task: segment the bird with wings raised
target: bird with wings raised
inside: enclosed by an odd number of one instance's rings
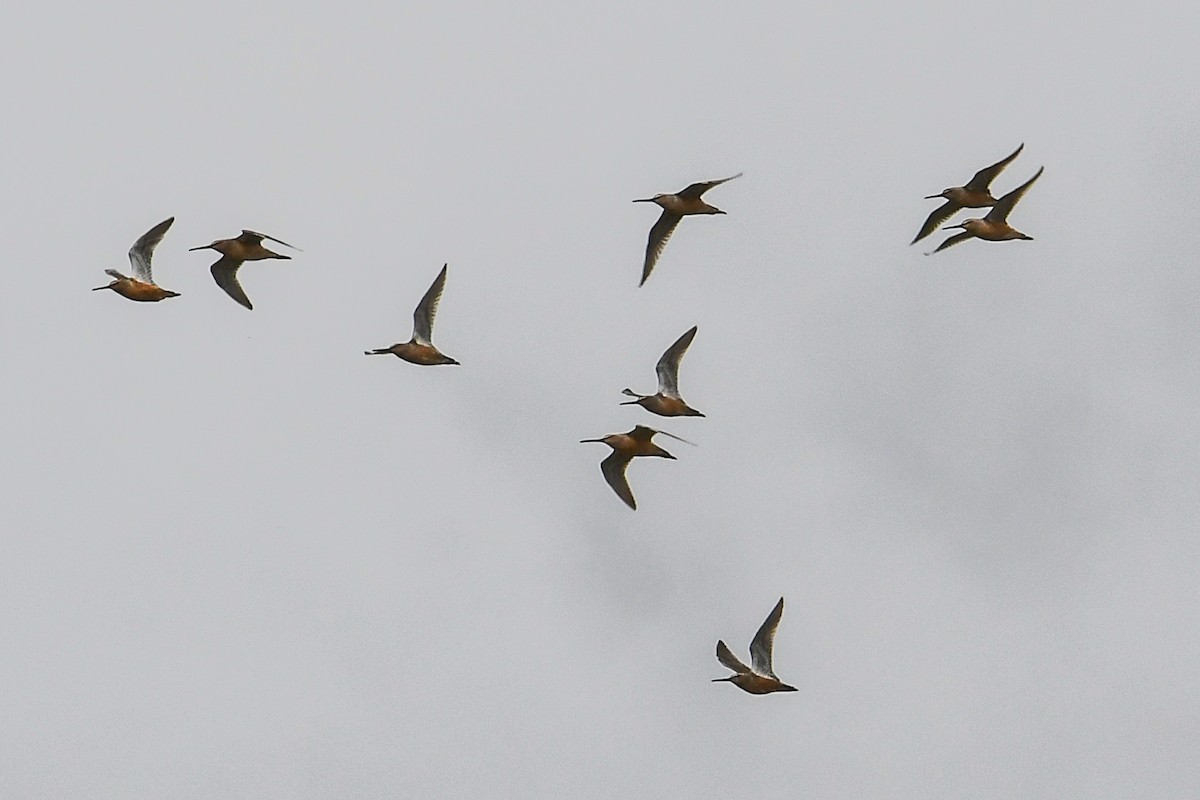
[[[767,694],[780,691],[789,692],[797,689],[780,681],[773,671],[772,656],[774,637],[783,613],[784,599],[781,597],[755,635],[750,645],[750,655],[753,668],[746,666],[732,653],[722,640],[717,641],[716,652],[718,660],[736,674],[725,678],[713,679],[713,682],[730,682],[750,694]]]
[[[161,288],[153,280],[151,270],[151,261],[154,251],[174,221],[174,216],[156,225],[136,240],[128,253],[133,273],[132,277],[126,276],[114,269],[106,269],[105,272],[114,279],[109,284],[93,289],[95,291],[110,289],[128,299],[139,302],[156,302],[171,297],[178,297],[178,293]]]
[[[432,343],[432,331],[437,308],[445,286],[448,264],[445,264],[415,309],[413,316],[413,337],[407,342],[394,344],[390,347],[364,351],[368,355],[392,354],[408,362],[420,365],[457,365],[461,363],[441,353]]]

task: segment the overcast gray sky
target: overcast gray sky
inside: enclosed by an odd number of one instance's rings
[[[6,415],[0,578],[0,794],[7,798],[717,798],[1182,798],[1200,793],[1200,561],[1195,200],[1199,175],[1200,11],[1185,3],[1100,5],[917,3],[806,10],[786,3],[538,3],[502,11],[473,4],[117,3],[89,7],[28,4],[9,15],[2,168],[8,280],[0,298]],[[965,243],[931,258],[907,244],[934,204],[920,198],[960,182],[1025,141],[1025,150],[993,186],[1000,193],[1047,169],[1009,219],[1035,242]],[[787,598],[774,665],[799,693],[756,697],[708,680],[728,674],[712,656],[718,637],[741,653],[779,595]],[[684,220],[644,289],[635,288],[654,208],[630,200],[745,171],[705,197],[729,216]],[[638,460],[629,471],[640,509],[630,513],[601,480],[602,445],[576,443],[640,423],[661,427],[698,443],[664,442],[679,461]],[[247,226],[302,247],[293,261],[249,263],[240,275],[256,310],[241,309],[211,282],[212,252],[185,252]],[[178,218],[155,255],[155,278],[183,296],[150,306],[95,292],[140,233],[172,214]],[[619,404],[621,387],[652,391],[654,360],[690,325],[700,329],[680,371],[684,397],[709,417],[667,421]],[[450,268],[433,340],[463,367],[424,368],[360,353],[409,338],[412,310],[444,261]]]

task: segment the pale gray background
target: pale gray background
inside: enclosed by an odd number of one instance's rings
[[[6,798],[997,798],[1186,798],[1200,793],[1198,437],[1196,212],[1200,13],[1193,4],[916,3],[805,10],[788,3],[543,3],[502,11],[471,4],[26,4],[6,22],[3,135],[5,531],[0,540],[0,795]],[[967,243],[929,259],[907,244],[934,203],[920,197],[959,183],[1025,141],[1026,150],[995,183],[1000,193],[1047,168],[1011,219],[1036,242]],[[727,674],[712,655],[718,636],[741,652],[778,596],[787,597],[775,666],[800,693],[756,698],[708,680]],[[629,200],[745,170],[707,197],[729,216],[684,220],[645,289],[635,289],[653,209]],[[576,443],[642,422],[694,439],[699,448],[667,441],[678,462],[640,461],[629,470],[641,510],[625,510],[596,469],[607,448]],[[296,243],[295,261],[248,264],[241,275],[257,310],[242,310],[211,283],[212,253],[185,252],[245,226]],[[148,306],[93,292],[139,234],[170,214],[179,218],[158,251],[155,276],[183,297]],[[666,421],[617,404],[621,387],[652,390],[654,359],[691,324],[700,330],[682,368],[683,395],[709,418]],[[409,338],[412,309],[445,260],[451,264],[434,340],[464,367],[424,369],[360,352]]]

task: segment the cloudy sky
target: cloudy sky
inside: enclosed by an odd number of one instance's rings
[[[1196,362],[1200,284],[1195,255],[1200,11],[1178,2],[1071,10],[1038,4],[921,3],[820,11],[782,3],[540,3],[502,10],[477,4],[118,3],[92,7],[28,4],[12,15],[1,82],[7,110],[1,166],[8,272],[0,304],[6,412],[0,553],[0,794],[7,798],[985,798],[1181,798],[1200,792],[1200,517]],[[1025,142],[1025,150],[993,186],[1000,193],[1047,169],[1010,218],[1033,242],[968,242],[926,259],[943,234],[908,247],[938,193]],[[727,674],[712,655],[718,637],[741,653],[778,596],[787,598],[774,665],[799,693],[756,697],[710,680]],[[705,197],[729,215],[684,220],[644,289],[637,289],[645,238],[658,209],[628,201],[745,171]],[[248,227],[301,247],[293,261],[249,263],[240,276],[256,310],[239,308],[211,282],[212,253],[186,251]],[[599,476],[606,447],[577,441],[650,423],[697,443],[663,442],[679,461],[639,460],[628,471],[640,510],[627,510]],[[141,233],[171,214],[178,218],[155,255],[155,278],[182,296],[152,306],[93,291]],[[665,420],[619,404],[622,387],[653,391],[655,359],[690,325],[700,329],[680,371],[683,395],[708,418]],[[409,339],[412,309],[445,261],[450,270],[433,340],[463,367],[423,368],[361,352]]]

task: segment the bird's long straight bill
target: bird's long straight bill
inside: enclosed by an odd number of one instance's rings
[[[605,443],[603,439],[585,439],[580,441],[580,443]]]
[[[654,198],[642,198],[640,199],[635,199],[631,202],[655,202]]]
[[[200,246],[187,249],[189,252],[193,251],[197,251],[205,249],[209,249],[212,245],[207,245],[203,246]]]

